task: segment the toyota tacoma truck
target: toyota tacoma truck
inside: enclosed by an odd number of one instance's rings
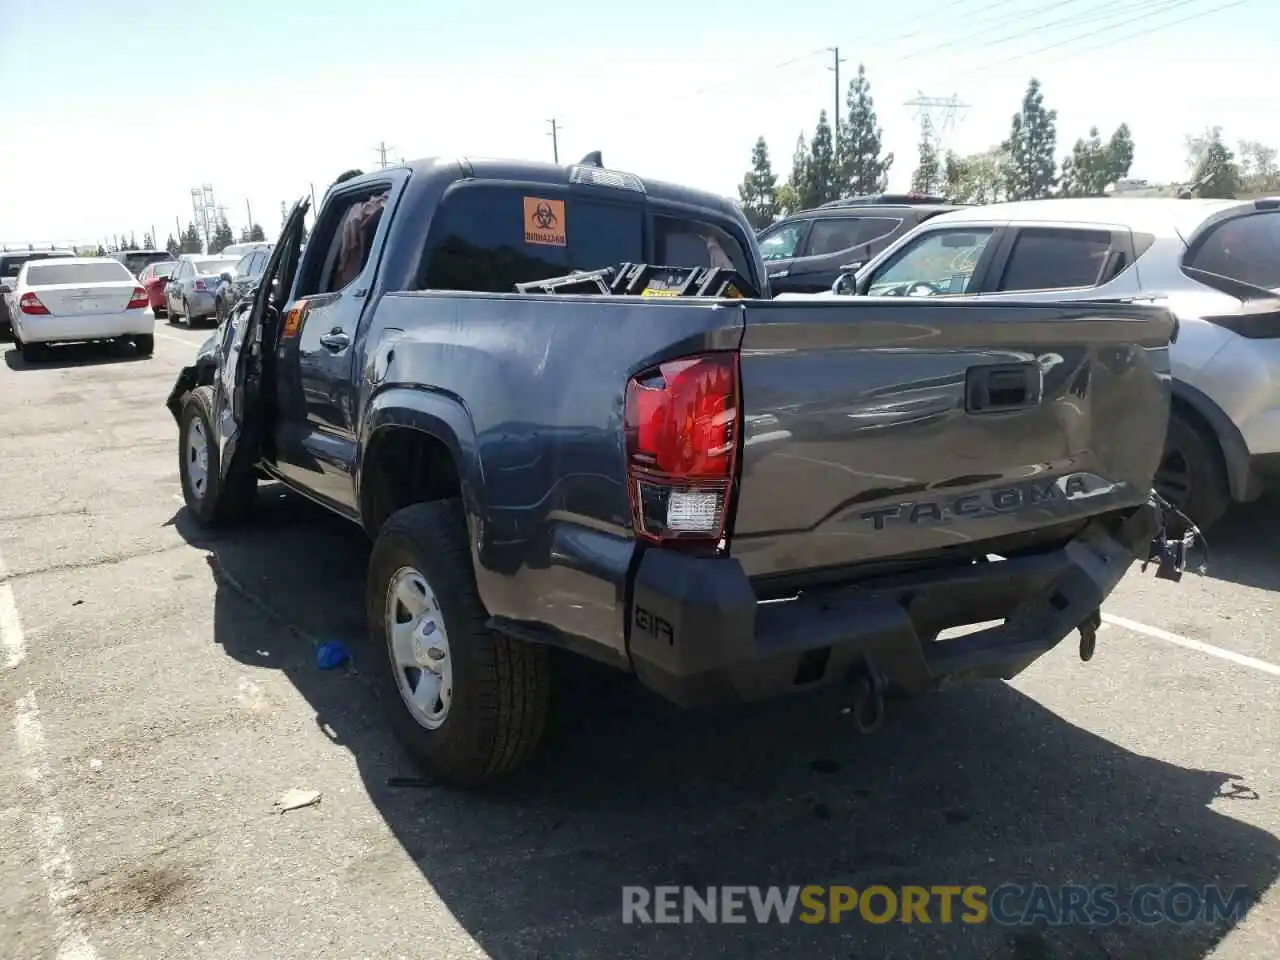
[[[1151,491],[1170,407],[1169,346],[1177,321],[1162,307],[1119,302],[948,302],[909,298],[772,300],[755,233],[729,200],[605,168],[595,155],[574,166],[483,160],[423,160],[362,175],[331,187],[302,251],[305,199],[294,206],[260,281],[179,376],[167,404],[178,425],[181,484],[187,510],[204,525],[232,524],[248,515],[260,480],[275,481],[362,527],[370,537],[365,660],[397,734],[428,771],[444,782],[475,783],[518,768],[534,756],[552,703],[551,647],[610,663],[681,707],[707,706],[840,685],[860,730],[876,726],[886,691],[915,696],[955,682],[1015,676],[1078,629],[1083,659],[1091,655],[1102,603],[1127,570],[1162,541],[1163,504]],[[987,626],[947,640],[951,628]]]

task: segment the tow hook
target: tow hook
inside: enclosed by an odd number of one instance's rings
[[[1079,625],[1078,629],[1080,634],[1079,655],[1082,661],[1087,662],[1091,660],[1095,652],[1097,631],[1101,625],[1101,616],[1100,609],[1095,609],[1084,622]]]
[[[882,726],[885,712],[884,693],[885,684],[870,664],[864,663],[854,669],[849,676],[844,693],[845,702],[841,709],[842,714],[849,716],[856,732],[864,735],[874,733]]]

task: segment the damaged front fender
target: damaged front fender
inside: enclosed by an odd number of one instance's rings
[[[175,422],[180,425],[181,411],[186,395],[198,385],[199,379],[199,366],[186,366],[180,371],[174,386],[166,401],[166,406],[174,418]]]

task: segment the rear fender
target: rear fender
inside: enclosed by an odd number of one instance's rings
[[[397,427],[406,427],[420,431],[447,445],[458,468],[460,485],[472,542],[473,560],[484,529],[483,481],[471,417],[459,399],[447,394],[419,388],[398,387],[382,390],[371,399],[361,427],[356,466],[356,498],[361,507],[363,525],[370,536],[377,535],[370,518],[364,515],[367,510],[363,493],[365,477],[365,457],[379,431]]]

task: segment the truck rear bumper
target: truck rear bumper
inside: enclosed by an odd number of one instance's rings
[[[696,558],[660,550],[648,550],[639,564],[628,614],[629,658],[641,683],[683,707],[759,699],[839,683],[863,665],[910,694],[982,678],[1013,678],[1091,618],[1136,559],[1145,559],[1159,523],[1158,508],[1148,503],[1120,519],[1094,522],[1061,549],[1035,555],[926,571],[805,594],[793,600],[760,603],[737,560]],[[937,633],[952,627],[997,620],[1004,623],[950,640],[935,641]]]

